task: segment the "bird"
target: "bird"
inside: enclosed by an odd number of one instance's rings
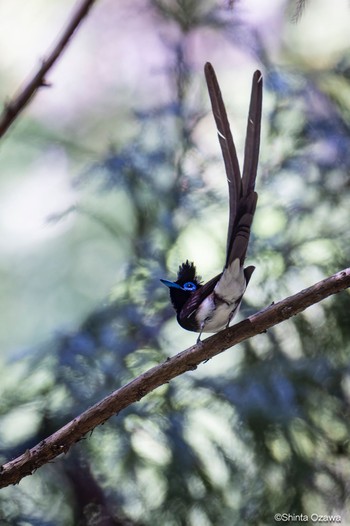
[[[203,284],[194,264],[187,259],[179,268],[176,281],[159,280],[169,288],[171,302],[176,312],[177,320],[181,327],[189,331],[198,332],[197,344],[201,341],[202,333],[215,333],[227,328],[239,309],[242,299],[255,267],[251,266],[244,267],[251,229],[258,196],[255,190],[260,143],[263,80],[261,72],[257,70],[253,75],[245,145],[242,175],[225,107],[214,67],[207,61],[204,70],[209,96],[225,167],[229,193],[229,216],[225,264],[222,272]]]

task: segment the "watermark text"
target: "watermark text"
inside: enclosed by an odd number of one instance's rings
[[[305,514],[283,513],[275,513],[274,518],[275,522],[280,522],[284,523],[291,522],[297,522],[301,523],[306,522],[310,522],[316,524],[320,523],[327,524],[338,524],[342,522],[341,516],[337,514],[333,514],[327,515],[323,514],[313,513],[309,515]]]

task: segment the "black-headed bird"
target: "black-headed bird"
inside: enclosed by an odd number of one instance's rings
[[[169,288],[171,301],[177,315],[177,321],[186,330],[199,332],[198,343],[203,332],[215,333],[229,326],[232,319],[238,311],[242,298],[255,267],[251,266],[243,268],[249,241],[250,233],[257,202],[257,195],[255,188],[260,142],[263,79],[260,71],[256,71],[253,76],[245,146],[243,171],[241,176],[236,150],[221,93],[214,69],[210,63],[206,63],[204,70],[220,145],[224,161],[229,191],[229,218],[226,253],[226,259],[223,271],[203,285],[196,273],[196,267],[188,261],[180,265],[176,281],[160,280]]]

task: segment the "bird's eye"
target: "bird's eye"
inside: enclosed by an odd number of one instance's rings
[[[192,291],[196,290],[197,286],[192,282],[187,282],[183,285],[183,289],[185,290]]]

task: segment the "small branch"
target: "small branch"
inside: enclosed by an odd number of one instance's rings
[[[147,371],[90,408],[46,439],[20,456],[0,467],[0,488],[17,483],[25,476],[32,474],[38,468],[63,453],[67,452],[72,445],[82,439],[84,435],[103,423],[112,416],[141,399],[147,394],[163,384],[187,371],[195,370],[200,363],[253,336],[263,332],[277,324],[288,319],[320,301],[349,287],[350,283],[350,268],[347,268],[286,299],[274,304],[232,327],[208,338],[204,341],[185,350],[173,357]]]
[[[73,14],[57,43],[47,57],[43,59],[40,68],[34,75],[10,101],[6,104],[3,112],[0,117],[0,137],[2,137],[13,122],[35,94],[40,87],[48,87],[49,83],[45,80],[45,76],[50,69],[62,53],[78,26],[86,16],[96,0],[82,0]]]

